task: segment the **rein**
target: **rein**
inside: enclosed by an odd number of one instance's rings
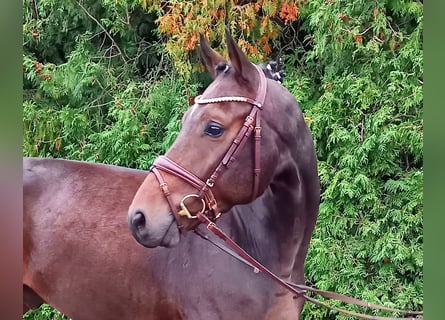
[[[212,98],[203,98],[199,96],[195,98],[195,104],[206,104],[228,102],[242,102],[250,104],[252,108],[243,125],[222,159],[210,176],[205,182],[187,169],[165,156],[157,157],[150,169],[158,180],[160,187],[177,221],[178,216],[185,216],[190,219],[197,219],[227,244],[228,248],[215,242],[195,228],[196,234],[247,265],[254,268],[255,273],[262,272],[276,282],[299,297],[318,305],[355,317],[374,320],[411,320],[422,319],[423,312],[396,309],[374,304],[333,292],[320,290],[307,286],[283,280],[256,260],[240,247],[214,223],[221,215],[217,202],[211,190],[223,170],[228,168],[234,161],[253,131],[255,131],[254,138],[254,166],[253,175],[254,179],[252,195],[252,201],[257,197],[259,188],[259,177],[261,170],[260,161],[261,133],[260,112],[264,104],[267,88],[267,80],[262,70],[255,66],[260,76],[256,99],[239,96],[228,96]],[[401,318],[374,316],[350,311],[332,306],[308,296],[307,292],[315,293],[325,298],[339,301],[349,304],[381,310],[401,313],[412,316]],[[179,205],[181,209],[178,211],[171,198],[171,194],[161,172],[167,173],[180,178],[199,191],[195,194],[187,194],[181,201]],[[193,215],[184,203],[189,198],[196,198],[202,202],[202,209]],[[178,228],[183,227],[178,224]]]
[[[417,317],[424,314],[422,311],[412,311],[397,309],[375,304],[337,293],[329,291],[320,290],[309,286],[298,284],[283,280],[276,275],[251,256],[237,244],[225,233],[203,214],[198,213],[196,217],[213,233],[225,242],[229,248],[214,241],[196,229],[194,231],[197,235],[213,244],[223,251],[247,265],[253,267],[254,273],[262,272],[270,278],[299,297],[302,297],[306,300],[318,305],[352,316],[364,319],[379,320],[418,320],[424,317]],[[412,317],[386,317],[370,315],[351,311],[329,305],[317,299],[310,297],[306,294],[308,291],[319,295],[327,299],[340,301],[345,303],[374,309],[402,313]]]

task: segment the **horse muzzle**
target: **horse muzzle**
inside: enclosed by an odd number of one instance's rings
[[[152,248],[160,246],[167,247],[175,247],[179,242],[180,238],[180,234],[175,220],[173,214],[163,216],[162,219],[150,220],[142,210],[130,210],[127,221],[128,222],[128,226],[133,236],[138,243],[148,248]]]

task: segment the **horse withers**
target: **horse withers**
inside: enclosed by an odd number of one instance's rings
[[[219,224],[240,246],[281,278],[297,283],[304,283],[304,262],[317,217],[320,191],[315,150],[311,135],[298,104],[288,90],[275,81],[268,80],[247,58],[227,31],[227,39],[229,62],[224,59],[201,38],[201,58],[214,80],[183,117],[182,129],[172,146],[165,155],[156,159],[149,173],[137,191],[128,212],[128,226],[137,242],[148,248],[167,247],[174,262],[164,267],[171,280],[163,286],[168,296],[184,305],[183,314],[186,319],[297,319],[305,301],[243,265],[193,236],[187,231],[199,227],[199,216],[205,215]],[[179,294],[185,283],[188,288],[187,298]]]

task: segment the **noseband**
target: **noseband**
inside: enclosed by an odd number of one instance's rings
[[[195,104],[207,104],[227,102],[242,102],[250,104],[252,107],[250,112],[246,117],[243,125],[222,159],[213,172],[205,182],[188,170],[172,160],[165,156],[157,157],[150,169],[156,177],[160,185],[160,187],[175,217],[180,216],[185,216],[191,219],[197,218],[203,214],[212,221],[218,219],[221,214],[216,200],[212,192],[212,190],[219,176],[223,170],[229,168],[234,161],[253,131],[255,131],[254,138],[254,166],[253,175],[254,179],[252,195],[252,200],[257,197],[259,186],[259,179],[261,170],[260,159],[261,136],[260,111],[265,100],[267,85],[267,81],[263,71],[254,65],[258,72],[260,77],[259,85],[255,99],[241,96],[229,96],[210,98],[203,98],[199,96],[195,98]],[[196,194],[190,194],[185,196],[180,203],[181,209],[178,211],[174,205],[167,185],[160,171],[162,171],[180,178],[198,190]],[[200,200],[202,204],[202,208],[199,214],[192,214],[188,209],[184,202],[187,198],[196,198]]]

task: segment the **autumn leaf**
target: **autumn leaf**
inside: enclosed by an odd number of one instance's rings
[[[305,122],[309,124],[313,122],[314,120],[315,119],[305,116],[304,117]]]
[[[341,12],[338,16],[341,20],[345,22],[348,22],[352,19],[350,18],[346,15],[342,13]]]
[[[249,43],[247,43],[247,46],[246,44],[249,53],[253,55],[253,54],[257,54],[258,53],[258,49],[256,47]]]
[[[223,9],[218,9],[218,15],[219,19],[224,19],[226,15],[226,11]]]
[[[270,54],[272,51],[269,45],[269,41],[268,37],[264,36],[258,40],[258,42],[261,46],[262,44],[263,51],[268,54]]]
[[[34,69],[36,73],[38,73],[42,71],[42,64],[37,61],[35,61],[33,62],[34,66]]]
[[[377,17],[377,16],[379,12],[379,11],[376,7],[373,11],[373,17],[375,21]]]
[[[50,80],[51,79],[51,75],[47,74],[42,74],[41,77],[43,80]]]
[[[391,51],[397,50],[395,49],[397,48],[398,44],[396,41],[392,40],[391,40],[389,44],[390,46]]]
[[[197,35],[195,34],[191,34],[188,39],[187,41],[187,45],[186,49],[189,51],[194,49],[196,45],[197,39]]]
[[[55,149],[58,151],[60,151],[62,142],[62,138],[61,137],[57,137],[59,138],[56,138],[55,143]]]
[[[296,21],[296,20],[298,16],[299,12],[298,8],[294,2],[283,2],[281,6],[280,12],[279,14],[280,18],[284,20],[285,24],[287,24],[290,20],[291,22]]]

